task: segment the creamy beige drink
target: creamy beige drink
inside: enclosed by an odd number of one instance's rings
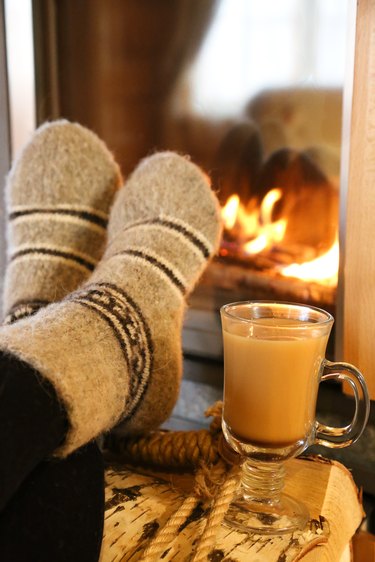
[[[324,357],[328,336],[318,333],[312,337],[310,323],[308,336],[303,330],[303,324],[297,320],[266,318],[258,322],[265,328],[260,328],[254,337],[254,321],[252,328],[248,325],[234,324],[223,330],[225,382],[224,389],[224,419],[231,433],[241,441],[267,447],[281,447],[294,443],[303,438],[309,433],[314,419],[321,364]],[[289,328],[295,326],[302,326],[300,333],[291,336]],[[288,334],[282,335],[284,325]]]

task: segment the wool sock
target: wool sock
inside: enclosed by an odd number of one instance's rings
[[[126,433],[142,432],[154,428],[168,418],[177,398],[182,367],[181,344],[181,328],[186,296],[191,291],[210,258],[217,249],[221,232],[220,210],[218,202],[201,170],[185,158],[172,153],[161,153],[144,160],[119,192],[110,215],[108,244],[104,256],[87,283],[58,303],[47,306],[32,316],[0,329],[0,349],[14,355],[32,366],[53,385],[68,415],[69,427],[65,442],[54,454],[65,456],[116,424]]]
[[[91,273],[104,252],[109,209],[121,181],[120,171],[111,154],[102,141],[93,133],[80,125],[62,120],[42,125],[33,135],[14,163],[7,179],[6,188],[8,259],[9,263],[5,275],[3,303],[6,324],[33,313],[42,306],[60,299],[77,288]]]

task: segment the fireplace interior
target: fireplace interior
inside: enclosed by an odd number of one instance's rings
[[[90,1],[54,3],[47,0],[33,5],[36,65],[37,121],[63,116],[91,127],[108,143],[127,176],[142,157],[155,150],[170,149],[187,154],[206,171],[219,195],[225,227],[220,254],[210,267],[190,302],[191,312],[216,311],[222,303],[245,298],[279,299],[306,302],[335,311],[338,264],[338,223],[343,81],[345,75],[347,7],[340,1],[328,8],[322,2],[268,1],[260,7],[257,1],[241,1],[235,8],[229,0],[146,2],[112,0],[107,3]],[[208,348],[199,353],[213,356]],[[191,331],[189,316],[185,331]]]
[[[338,232],[339,176],[339,155],[319,147],[301,149],[280,147],[267,154],[261,128],[253,117],[234,125],[223,137],[211,166],[214,186],[221,200],[224,231],[219,255],[209,267],[197,289],[191,297],[185,328],[185,351],[203,356],[220,358],[222,354],[218,310],[225,302],[254,299],[302,302],[324,308],[335,315],[336,294],[339,261]],[[273,105],[282,106],[283,113],[288,106],[288,118],[292,119],[298,108],[299,97],[302,97],[307,108],[313,97],[327,98],[341,108],[340,91],[299,91],[263,93],[253,106],[266,106],[268,113],[262,117],[267,123],[273,110]],[[340,122],[338,118],[335,128],[338,146],[340,141]],[[307,112],[306,120],[318,118],[315,111]],[[333,344],[329,354],[334,355]]]

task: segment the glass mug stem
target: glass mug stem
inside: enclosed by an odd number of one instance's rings
[[[331,380],[335,380],[339,382],[347,382],[350,386],[353,392],[355,401],[355,409],[352,421],[348,425],[341,427],[334,427],[325,425],[316,420],[315,425],[315,437],[313,443],[330,448],[344,448],[356,442],[363,432],[368,420],[370,409],[370,402],[367,387],[363,376],[360,371],[350,364],[343,362],[331,362],[325,359],[323,363],[323,368],[324,372],[321,378],[321,382]]]
[[[285,472],[284,462],[274,463],[249,460],[245,460],[242,465],[241,482],[242,492],[245,499],[249,501],[265,503],[271,505],[279,502],[281,492],[284,486]]]

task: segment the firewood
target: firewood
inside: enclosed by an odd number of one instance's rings
[[[322,307],[333,313],[335,309],[336,291],[335,287],[324,286],[318,283],[305,282],[298,279],[281,276],[274,268],[253,267],[244,267],[231,261],[223,263],[219,260],[215,260],[210,264],[202,278],[199,286],[190,298],[190,305],[195,308],[195,302],[202,302],[201,295],[206,297],[212,291],[216,298],[208,300],[216,300],[219,305],[238,300],[272,299],[299,302]],[[264,265],[263,257],[259,257],[257,264]]]
[[[215,156],[213,160],[211,176],[212,176],[213,187],[218,190],[218,195],[221,203],[225,204],[229,196],[234,194],[238,194],[241,200],[246,203],[254,193],[255,187],[262,161],[262,147],[259,134],[255,125],[249,120],[240,122],[232,127],[223,138]]]
[[[363,516],[360,496],[348,470],[338,463],[317,457],[309,457],[305,459],[295,459],[287,463],[286,492],[303,500],[309,508],[311,517],[306,529],[289,535],[271,536],[241,533],[222,524],[208,559],[245,562],[340,562]],[[145,469],[119,465],[109,467],[106,472],[106,503],[104,537],[100,562],[134,562],[142,560],[142,553],[156,533],[166,522],[168,518],[181,504],[193,485],[193,476],[189,474],[180,475],[175,473],[146,473]],[[163,561],[187,562],[190,558],[202,531],[207,513],[199,504],[181,526],[177,535],[162,556]]]
[[[282,189],[283,197],[274,205],[273,220],[285,217],[288,221],[283,241],[284,245],[290,243],[315,247],[322,253],[332,246],[336,236],[338,220],[338,193],[335,185],[331,183],[307,152],[283,148],[273,153],[264,164],[259,174],[257,189],[258,196],[262,197],[271,189],[276,187]]]

